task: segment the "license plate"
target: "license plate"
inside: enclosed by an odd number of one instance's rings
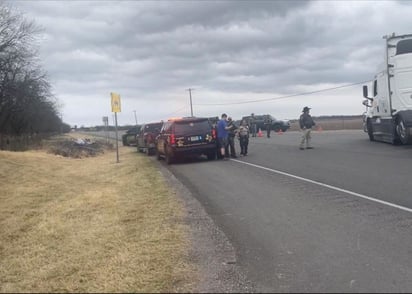
[[[201,136],[191,136],[190,139],[190,141],[197,141],[201,140]]]

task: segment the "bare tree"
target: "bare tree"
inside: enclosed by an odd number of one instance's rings
[[[51,87],[47,79],[47,75],[36,62],[37,56],[35,43],[36,37],[40,32],[40,28],[36,26],[34,22],[26,20],[22,14],[14,12],[12,8],[0,2],[0,134],[18,135],[36,132],[50,132],[57,131],[61,128],[62,122],[58,115],[57,105],[51,91]]]

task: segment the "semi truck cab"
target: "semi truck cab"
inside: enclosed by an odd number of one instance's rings
[[[375,76],[371,84],[363,86],[363,96],[367,99],[362,102],[366,107],[364,118],[364,130],[368,133],[370,141],[381,141],[396,144],[412,144],[412,35],[397,35],[393,34],[388,36],[383,36],[386,42],[383,61],[378,68],[378,72]]]

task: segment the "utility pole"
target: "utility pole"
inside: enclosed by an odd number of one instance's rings
[[[191,113],[191,117],[193,117],[193,112],[192,99],[192,95],[191,94],[192,90],[195,90],[190,88],[186,90],[189,91],[190,99],[190,103]]]
[[[135,122],[137,127],[138,122],[137,124],[137,121],[136,110],[132,111],[134,112]]]

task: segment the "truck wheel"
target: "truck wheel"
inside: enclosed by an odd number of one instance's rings
[[[208,160],[215,160],[216,158],[216,152],[212,151],[214,152],[209,152],[207,155]]]
[[[273,125],[273,129],[275,132],[279,132],[281,128],[279,125],[275,125],[274,127]]]
[[[368,120],[366,125],[367,131],[370,141],[375,141],[373,133],[373,129],[372,124],[370,120]]]
[[[397,133],[402,144],[404,145],[408,145],[412,143],[412,139],[411,130],[409,127],[406,127],[404,122],[402,118],[401,117],[398,121],[396,128]]]

